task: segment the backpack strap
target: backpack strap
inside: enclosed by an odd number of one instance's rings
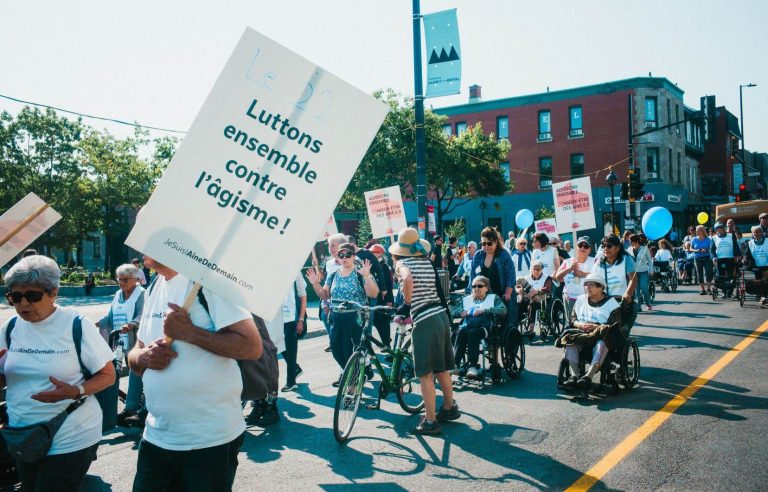
[[[151,294],[154,287],[156,283],[159,276],[160,275],[155,275],[155,276],[147,288],[148,294]]]
[[[7,349],[10,349],[11,341],[11,333],[15,327],[16,322],[18,317],[14,315],[9,321],[6,331],[6,345]]]
[[[82,333],[82,317],[76,316],[73,322],[72,331],[74,343],[79,365],[84,376],[86,380],[90,379],[92,375],[89,370],[85,366],[81,357]]]
[[[202,287],[197,291],[197,296],[198,300],[206,312],[210,314],[208,303],[203,293]]]

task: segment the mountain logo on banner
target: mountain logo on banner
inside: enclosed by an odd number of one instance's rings
[[[454,47],[452,45],[448,54],[445,49],[446,48],[442,48],[439,57],[435,48],[431,53],[430,58],[428,63],[433,64],[442,63],[452,61],[459,61],[459,56]]]

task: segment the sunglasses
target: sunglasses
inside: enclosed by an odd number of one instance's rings
[[[594,283],[590,282],[588,283],[584,283],[583,285],[588,288],[597,287],[599,284]]]
[[[525,242],[520,242],[522,243],[518,243],[518,246],[525,246],[529,243]]]
[[[495,243],[491,242],[481,241],[481,245],[484,246],[491,246]]]
[[[353,253],[347,252],[342,252],[338,254],[338,258],[341,259],[346,259],[351,258],[355,255]]]
[[[580,249],[590,249],[590,246],[586,244],[579,244],[578,247]]]
[[[474,289],[487,288],[485,285],[477,284],[479,285],[472,285],[473,290]]]
[[[28,302],[32,303],[39,302],[43,297],[45,293],[41,291],[28,291],[23,293],[19,292],[10,292],[6,293],[6,297],[10,304],[20,303],[22,299],[26,299]]]

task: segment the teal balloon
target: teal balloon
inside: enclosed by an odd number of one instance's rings
[[[522,209],[517,212],[515,219],[516,224],[519,229],[524,229],[530,227],[534,221],[534,217],[533,212],[528,209]]]
[[[662,238],[669,232],[672,227],[673,220],[672,215],[665,207],[654,207],[650,209],[643,215],[641,223],[643,231],[647,238],[651,240],[656,240]]]

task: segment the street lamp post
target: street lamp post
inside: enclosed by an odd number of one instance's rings
[[[743,100],[742,89],[745,87],[749,88],[752,87],[756,87],[756,84],[752,83],[743,85],[739,85],[740,101],[740,118],[741,142],[742,148],[741,155],[743,166],[743,170],[747,168],[746,157],[746,150],[744,132],[743,105]],[[746,182],[745,175],[744,174],[742,177]]]
[[[611,169],[606,177],[606,181],[610,187],[611,195],[611,218],[612,232],[616,231],[615,210],[615,200],[614,187],[616,183],[618,178],[616,174]]]

